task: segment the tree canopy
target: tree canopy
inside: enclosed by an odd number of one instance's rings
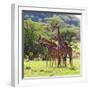
[[[33,20],[29,18],[24,20],[24,29],[23,27],[24,31],[24,51],[25,55],[29,55],[30,57],[31,58],[36,57],[40,55],[41,55],[44,59],[46,55],[47,57],[47,49],[43,47],[41,47],[38,43],[39,36],[40,36],[49,40],[57,40],[57,36],[56,31],[57,33],[57,27],[58,27],[62,38],[70,44],[72,42],[76,40],[79,40],[79,35],[80,37],[79,32],[79,27],[71,26],[70,26],[64,22],[65,21],[58,16],[52,16],[54,17],[47,18],[45,19],[46,23],[31,21]]]

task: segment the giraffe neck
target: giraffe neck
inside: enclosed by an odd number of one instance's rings
[[[46,39],[44,39],[44,42],[50,46],[57,46],[56,43],[53,42]]]
[[[58,28],[58,32],[57,33],[59,45],[62,45],[62,41],[63,41],[61,37],[59,29]]]

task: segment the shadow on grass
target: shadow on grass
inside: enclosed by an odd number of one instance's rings
[[[73,66],[73,67],[68,68],[71,70],[76,70],[76,67]]]
[[[41,69],[40,72],[45,72],[45,70]]]
[[[56,74],[52,73],[48,76],[54,76]]]

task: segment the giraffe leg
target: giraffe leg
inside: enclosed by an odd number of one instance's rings
[[[48,67],[49,60],[49,56],[47,56],[46,61],[46,67]]]
[[[72,67],[73,66],[72,57],[70,55],[70,66]]]
[[[53,62],[51,57],[50,62],[50,67],[54,66],[53,65]]]
[[[59,57],[58,60],[58,67],[61,66],[61,57]]]
[[[70,64],[71,68],[73,66],[72,55],[72,48],[69,54]]]
[[[58,60],[55,60],[55,68],[57,66],[57,62],[56,61]]]
[[[63,59],[63,63],[66,68],[67,66],[66,59],[66,55]]]

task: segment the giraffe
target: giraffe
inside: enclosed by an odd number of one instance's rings
[[[48,50],[48,57],[50,60],[50,66],[54,67],[53,66],[53,65],[55,61],[55,66],[56,68],[58,57],[59,57],[61,53],[59,51],[58,46],[54,43],[44,38],[39,38],[39,44],[42,46],[46,47]],[[47,59],[47,64],[46,64],[48,67],[48,61]]]
[[[67,54],[69,56],[69,59],[70,59],[70,64],[72,66],[72,48],[68,46],[66,42],[64,42],[63,40],[62,41],[60,35],[59,35],[60,41],[59,42],[61,44],[57,45],[57,44],[44,38],[41,38],[41,37],[39,38],[39,44],[40,44],[48,49],[48,57],[50,58],[51,61],[55,61],[56,59],[58,59],[57,61],[58,61],[58,67],[61,66],[61,59],[63,59],[63,64],[66,68],[67,64],[66,64]],[[59,33],[60,34],[60,33]]]
[[[69,60],[71,67],[73,66],[72,57],[72,48],[69,46],[68,45],[62,38],[60,34],[59,27],[57,27],[57,33],[58,39],[59,47],[62,52],[63,56],[63,63],[65,66],[66,68],[67,64],[66,65],[67,54],[69,56]],[[61,60],[59,58],[58,62],[58,66],[60,64]]]

